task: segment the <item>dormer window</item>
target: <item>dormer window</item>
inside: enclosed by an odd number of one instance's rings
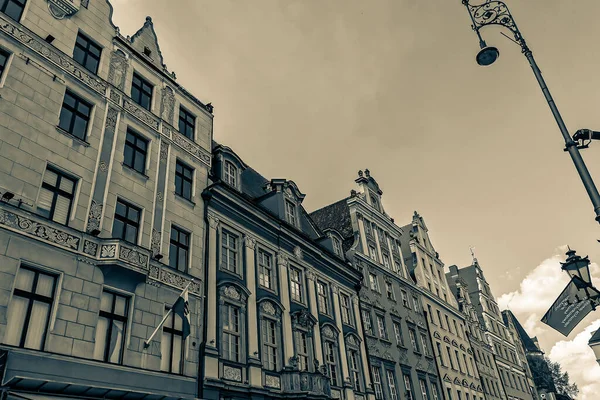
[[[370,198],[372,207],[373,207],[378,210],[379,210],[379,205],[377,197],[373,195],[371,195]]]
[[[237,168],[231,162],[227,161],[226,160],[224,167],[224,181],[231,186],[236,187],[237,187]]]
[[[341,241],[336,237],[331,237],[333,245],[334,253],[338,255],[342,256],[342,248]]]
[[[297,226],[297,223],[296,208],[295,204],[288,200],[285,200],[285,214],[287,222],[294,226]]]

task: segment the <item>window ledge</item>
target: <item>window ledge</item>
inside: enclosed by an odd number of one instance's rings
[[[264,286],[260,284],[257,285],[259,289],[267,291],[275,295],[277,295],[278,294],[276,290],[273,288],[269,288]],[[301,304],[300,302],[299,304]]]
[[[175,192],[173,192],[174,195],[176,199],[187,204],[193,208],[197,205],[196,204],[193,200],[195,198],[193,197],[190,199],[188,199],[180,195]]]
[[[145,179],[143,180],[148,180],[149,178],[150,177],[143,173],[138,171],[122,162],[121,164],[123,168],[123,170],[138,176],[139,177]]]
[[[392,345],[392,342],[387,338],[378,337],[379,340],[390,345]]]
[[[75,136],[70,133],[71,132],[66,131],[58,126],[56,126],[56,131],[68,137],[73,140],[74,143],[82,145],[86,147],[90,147],[90,143]]]

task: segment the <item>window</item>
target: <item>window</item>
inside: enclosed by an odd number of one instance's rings
[[[301,271],[297,269],[292,267],[290,270],[290,286],[291,298],[296,301],[301,302],[303,301],[302,294],[302,278]]]
[[[175,179],[175,194],[184,198],[191,201],[192,199],[193,177],[194,173],[193,169],[178,160],[177,160],[176,164]]]
[[[440,327],[444,328],[441,313],[439,310],[436,310],[436,311],[438,318],[438,322],[439,320]]]
[[[74,61],[75,61],[94,74],[97,74],[102,48],[80,32],[77,37],[74,49],[73,56]]]
[[[66,225],[70,217],[76,183],[74,179],[66,175],[58,170],[48,166],[45,172],[39,195],[37,209],[39,214],[55,222]]]
[[[272,371],[276,371],[278,367],[277,347],[277,330],[276,321],[268,319],[262,319],[263,356],[262,354],[263,362],[263,368]]]
[[[129,298],[111,291],[104,290],[102,294],[100,308],[98,323],[96,330],[96,340],[94,350],[94,359],[100,360],[107,362],[121,364],[124,350],[129,306]]]
[[[416,312],[420,312],[419,302],[417,297],[415,296],[413,296],[413,303],[414,309]]]
[[[64,97],[59,119],[59,128],[68,133],[81,140],[85,140],[87,135],[88,125],[91,115],[92,105],[78,96],[67,90]]]
[[[427,386],[426,381],[422,379],[419,379],[419,384],[422,396],[422,399],[429,399],[429,392]]]
[[[364,223],[365,231],[367,235],[372,235],[372,230],[371,223],[369,221],[365,221]]]
[[[399,322],[394,322],[393,325],[395,337],[397,345],[403,345],[403,339],[401,331],[401,326]]]
[[[450,324],[448,315],[445,315],[446,324],[448,331],[452,332],[451,326]]]
[[[340,294],[341,311],[342,317],[342,322],[348,325],[353,325],[352,319],[351,304],[350,297],[344,294]]]
[[[416,334],[414,330],[409,328],[409,335],[412,346],[414,351],[416,352],[420,352],[416,338]]]
[[[392,282],[386,281],[385,282],[387,297],[388,299],[395,300],[395,295]]]
[[[258,251],[259,278],[259,285],[269,289],[273,289],[274,284],[273,275],[273,264],[272,259],[272,255],[262,250]]]
[[[0,0],[0,11],[15,21],[19,21],[22,15],[23,11],[25,7],[26,0]]]
[[[463,359],[465,367],[467,371],[467,374],[470,375],[471,375],[471,371],[468,363],[467,362],[467,358],[465,354],[463,354]]]
[[[55,292],[56,276],[23,266],[21,266],[17,273],[14,290],[7,316],[7,322],[4,343],[11,345],[38,350],[43,350],[49,323]]]
[[[389,257],[385,254],[382,255],[383,261],[383,263],[386,268],[390,269],[390,262]]]
[[[172,225],[171,230],[170,242],[169,259],[169,266],[180,271],[186,271],[188,266],[190,234]]]
[[[457,324],[455,319],[453,319],[453,322],[455,333],[459,335],[460,338],[460,333],[458,329]]]
[[[394,262],[395,268],[395,272],[402,276],[404,275],[403,272],[403,270],[400,263],[396,261]]]
[[[380,291],[379,285],[378,282],[377,277],[375,274],[371,273],[369,273],[369,277],[371,290],[378,292]]]
[[[226,161],[224,165],[224,173],[225,183],[226,183],[231,186],[236,187],[237,187],[237,168],[231,162],[227,161]]]
[[[296,211],[296,206],[291,201],[287,200],[285,200],[285,214],[287,222],[294,226],[297,226]]]
[[[0,78],[2,77],[5,69],[6,69],[10,55],[10,53],[5,50],[1,48],[0,49]]]
[[[429,348],[427,344],[427,339],[425,335],[421,333],[420,335],[422,347],[425,354],[429,356],[430,355],[431,355]]]
[[[307,336],[306,332],[297,330],[294,332],[295,338],[296,357],[298,358],[298,364],[300,371],[308,371],[310,358],[309,357],[310,352],[309,347],[309,340]]]
[[[336,347],[334,343],[330,341],[325,341],[325,361],[329,369],[330,377],[332,386],[338,386],[337,362]]]
[[[395,378],[393,370],[386,370],[388,384],[390,396],[390,400],[398,400],[398,393],[397,391]]]
[[[412,385],[410,380],[410,376],[406,374],[403,374],[404,386],[405,386],[406,394],[406,399],[409,400],[413,400],[414,398],[412,392]]]
[[[329,313],[328,306],[328,289],[326,284],[322,282],[317,282],[318,307],[320,313],[327,314]]]
[[[373,207],[378,210],[379,210],[377,198],[375,196],[371,195],[370,198],[372,207]]]
[[[382,385],[380,368],[378,367],[373,366],[372,369],[373,383],[375,394],[375,396],[376,400],[383,400],[383,392]]]
[[[123,164],[142,174],[145,174],[148,142],[145,138],[129,129],[127,131],[124,149],[124,159]]]
[[[462,374],[463,371],[462,366],[460,361],[459,352],[458,350],[455,350],[455,355],[458,366],[459,369]]]
[[[369,245],[369,255],[371,259],[376,260],[377,260],[377,253],[375,247],[371,245]]]
[[[378,330],[379,337],[383,338],[387,338],[387,334],[385,325],[385,321],[383,316],[377,315],[376,318],[377,322]]]
[[[195,123],[196,117],[192,114],[180,106],[179,113],[179,132],[188,138],[194,140]]]
[[[352,380],[354,390],[360,392],[361,390],[361,376],[359,360],[358,351],[354,350],[349,350],[349,356],[348,360],[350,373]]]
[[[132,82],[131,95],[132,100],[144,108],[150,111],[152,99],[153,86],[146,80],[136,73],[134,73]]]
[[[163,326],[161,345],[161,370],[167,372],[181,374],[183,371],[183,363],[185,347],[183,337],[183,321],[180,315],[171,312],[168,317]]]
[[[429,318],[430,322],[434,324],[433,314],[432,309],[430,305],[427,305],[428,313]]]
[[[222,256],[221,264],[224,269],[231,272],[235,273],[239,273],[238,268],[238,236],[224,229],[222,231],[222,245],[221,258]]]
[[[372,335],[373,334],[371,317],[370,313],[366,310],[362,310],[362,320],[365,332],[368,334]]]
[[[223,337],[221,345],[221,356],[228,361],[240,362],[241,333],[240,324],[240,313],[239,308],[229,304],[223,304],[223,322],[222,326],[223,332],[222,331]]]
[[[460,390],[457,390],[458,400],[462,400],[462,394]]]
[[[140,223],[141,209],[138,208],[120,199],[117,199],[112,232],[112,237],[115,238],[124,240],[134,244],[137,243],[139,227]]]
[[[442,365],[442,366],[446,366],[444,362],[443,353],[442,354],[441,344],[438,342],[436,342],[436,344],[438,356]]]
[[[437,384],[433,382],[431,382],[431,392],[433,396],[433,400],[439,400],[439,394]]]
[[[448,359],[450,363],[451,368],[454,369],[455,369],[453,360],[452,359],[451,351],[449,346],[446,346],[446,348]]]
[[[403,290],[401,290],[402,303],[405,307],[410,308],[410,306],[407,293]]]
[[[340,240],[336,237],[331,237],[334,251],[334,253],[340,256],[343,256],[343,252],[342,247]]]

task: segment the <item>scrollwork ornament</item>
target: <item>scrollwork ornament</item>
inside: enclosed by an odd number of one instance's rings
[[[244,237],[244,242],[245,246],[252,250],[254,250],[256,245],[256,238],[250,235],[246,234]]]
[[[278,253],[277,256],[277,264],[283,266],[287,266],[289,261],[288,258],[288,256],[282,253]]]
[[[463,4],[466,5],[471,15],[474,24],[473,28],[478,31],[481,28],[488,25],[498,25],[503,26],[510,30],[514,35],[516,41],[520,44],[524,51],[527,49],[524,41],[508,8],[504,2],[495,0],[487,0],[485,3],[477,5],[471,5],[468,0],[463,0]]]
[[[274,316],[278,313],[272,303],[268,301],[265,301],[261,303],[261,308],[263,312],[272,316]]]
[[[219,219],[216,215],[212,214],[210,214],[208,215],[209,227],[213,229],[217,229],[219,225],[220,220]]]
[[[168,157],[169,148],[169,144],[167,142],[163,141],[161,141],[160,150],[160,161],[162,162],[166,162]]]

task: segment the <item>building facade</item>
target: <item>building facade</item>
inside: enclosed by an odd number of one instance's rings
[[[463,314],[465,319],[466,332],[470,342],[476,367],[486,399],[494,400],[498,399],[505,400],[507,399],[494,358],[494,354],[492,346],[486,341],[485,334],[485,328],[480,322],[475,309],[470,299],[468,286],[464,280],[458,276],[457,267],[453,264],[446,275],[451,291],[454,295],[458,303],[459,309]]]
[[[480,323],[484,325],[486,341],[491,345],[494,351],[494,357],[504,390],[508,399],[513,400],[520,399],[527,400],[536,398],[535,390],[530,383],[524,354],[520,354],[517,344],[510,330],[505,324],[489,285],[485,278],[481,266],[475,258],[473,264],[468,267],[453,269],[452,273],[463,279],[467,285],[471,301],[477,313]]]
[[[417,286],[423,289],[423,307],[428,319],[429,331],[434,348],[435,357],[445,396],[447,400],[478,400],[483,399],[484,395],[473,357],[473,352],[465,328],[466,324],[462,313],[458,309],[458,304],[449,287],[444,270],[444,265],[431,243],[424,220],[416,211],[410,224],[401,228],[408,234],[401,237],[402,250],[411,276]]]
[[[164,64],[151,19],[131,37],[123,37],[111,21],[112,7],[106,0],[8,0],[0,2],[0,358],[0,387],[10,398],[31,399],[54,397],[177,399],[198,397],[198,349],[203,339],[202,317],[204,230],[203,218],[189,219],[190,213],[203,214],[203,204],[198,196],[206,186],[211,159],[212,110],[182,88]],[[193,280],[189,288],[190,335],[184,340],[181,317],[171,316],[146,348],[144,344],[185,286]]]
[[[345,254],[362,273],[365,280],[360,294],[362,319],[369,357],[371,377],[375,398],[379,400],[387,399],[434,400],[443,399],[426,320],[422,308],[422,291],[413,284],[404,263],[400,246],[400,239],[404,233],[385,212],[381,199],[383,192],[368,170],[360,171],[356,182],[358,190],[352,190],[351,196],[309,214],[318,226],[332,238],[339,254]]]
[[[294,182],[283,179],[268,180],[247,165],[228,147],[215,144],[212,183],[204,193],[209,228],[207,238],[207,324],[203,395],[205,399],[238,398],[334,398],[350,400],[372,398],[367,359],[361,324],[358,295],[362,274],[347,262],[332,240],[317,227],[302,207],[304,196]]]

